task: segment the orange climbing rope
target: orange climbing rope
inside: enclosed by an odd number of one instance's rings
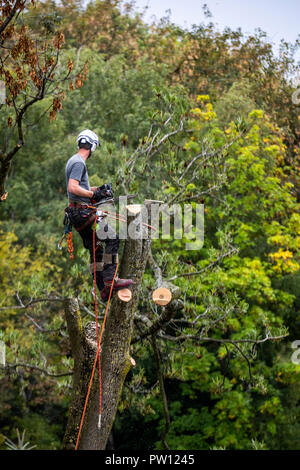
[[[94,284],[95,306],[96,323],[97,341],[97,350],[94,362],[91,376],[89,384],[86,398],[82,415],[79,430],[75,447],[75,450],[77,450],[84,420],[87,406],[91,389],[95,371],[98,358],[99,368],[99,409],[98,428],[100,429],[101,425],[102,409],[102,391],[101,368],[101,364],[100,349],[102,338],[107,316],[109,306],[114,283],[118,268],[118,261],[117,264],[116,269],[110,289],[109,296],[107,304],[103,322],[101,332],[99,338],[98,329],[99,331],[98,324],[97,301],[96,282],[96,265],[95,254],[96,250],[95,243],[95,237],[96,225],[97,219],[95,219],[93,230],[93,251],[94,273]]]
[[[74,259],[73,250],[74,250],[73,246],[72,235],[72,231],[70,231],[67,235],[68,251],[70,255],[70,259],[72,260]]]

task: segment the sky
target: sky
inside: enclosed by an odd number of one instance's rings
[[[148,9],[145,18],[148,22],[153,14],[158,19],[166,15],[166,10],[171,9],[171,21],[184,27],[189,27],[194,24],[213,22],[217,25],[220,30],[227,26],[233,29],[240,27],[244,33],[253,33],[256,28],[260,28],[267,33],[269,41],[273,42],[276,50],[279,43],[282,38],[289,42],[294,42],[300,34],[300,0],[192,0],[135,0],[136,7],[140,12],[143,7],[148,6]],[[205,18],[202,8],[203,3],[206,3],[213,16],[211,18]]]

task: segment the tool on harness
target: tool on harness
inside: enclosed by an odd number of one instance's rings
[[[68,251],[70,255],[70,259],[73,260],[74,258],[73,253],[74,247],[73,249],[72,234],[72,224],[69,216],[68,213],[65,213],[64,220],[63,219],[64,231],[63,235],[58,245],[58,249],[62,251],[62,243],[65,238],[67,238],[68,250]]]
[[[73,252],[74,250],[72,238],[72,231],[68,233],[67,238],[68,247],[68,251],[70,255],[70,259],[73,260],[74,258]]]
[[[71,203],[65,210],[65,212],[69,218],[70,222],[74,227],[76,231],[80,232],[90,224],[97,218],[96,209],[95,207],[84,204],[80,205],[76,204],[76,205]]]

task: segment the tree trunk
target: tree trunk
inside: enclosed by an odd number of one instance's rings
[[[132,300],[127,303],[121,302],[116,295],[113,296],[105,327],[101,348],[102,403],[101,429],[98,429],[99,396],[98,373],[96,369],[80,438],[78,449],[85,450],[104,450],[111,431],[121,394],[125,378],[131,366],[130,357],[130,346],[133,328],[133,320],[138,301],[139,292],[152,240],[148,238],[133,239],[129,237],[125,243],[120,272],[120,277],[131,278],[135,283],[132,288]],[[65,305],[65,312],[74,360],[74,372],[73,395],[69,413],[69,417],[63,445],[64,449],[74,449],[76,443],[80,422],[97,349],[96,330],[95,322],[90,322],[83,330],[77,299],[69,299]],[[128,217],[128,225],[136,224],[136,234],[147,236],[145,227],[141,223],[141,214],[131,215],[129,210]]]
[[[83,329],[79,307],[78,303],[76,299],[68,299],[65,303],[65,312],[74,362],[73,394],[71,405],[69,411],[69,416],[63,444],[64,449],[74,449],[75,447],[82,414],[88,389],[88,385],[91,377],[94,360],[97,351],[96,324],[91,322]],[[94,380],[93,386],[91,391],[89,403],[94,412],[95,424],[98,419],[98,408],[96,405],[95,395],[99,394],[98,380]],[[94,431],[90,436],[91,448],[96,448],[97,435]]]
[[[4,201],[6,198],[7,194],[5,190],[5,185],[6,179],[8,175],[11,163],[11,162],[6,160],[4,155],[0,150],[0,201]]]

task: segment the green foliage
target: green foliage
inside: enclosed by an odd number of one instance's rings
[[[5,443],[9,451],[10,450],[30,450],[34,449],[35,446],[31,446],[29,447],[30,442],[25,442],[25,430],[23,431],[22,436],[20,434],[18,428],[17,431],[16,429],[18,441],[17,444],[16,444],[9,439],[6,440]]]

